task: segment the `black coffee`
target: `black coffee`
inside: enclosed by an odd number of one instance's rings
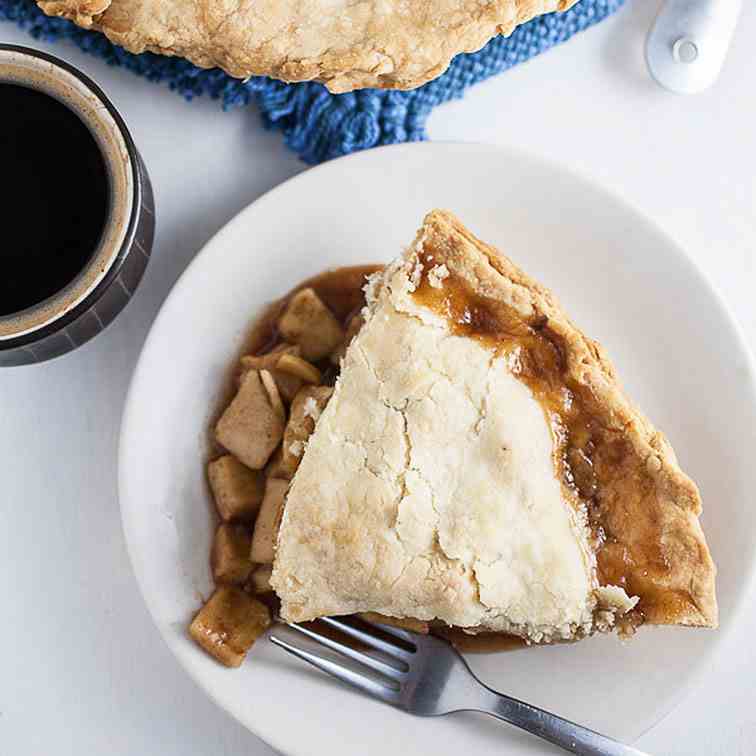
[[[95,139],[87,127],[73,111],[54,98],[36,90],[14,84],[0,83],[0,163],[3,187],[0,205],[0,316],[17,312],[43,301],[61,290],[74,279],[92,257],[104,229],[109,207],[109,183],[105,162]]]

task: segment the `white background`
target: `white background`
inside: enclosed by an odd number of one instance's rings
[[[127,754],[263,756],[273,752],[215,707],[181,670],[155,632],[137,589],[123,545],[116,492],[116,451],[120,414],[129,378],[150,323],[174,281],[201,246],[240,209],[305,166],[283,147],[279,134],[262,131],[253,108],[227,113],[209,99],[186,103],[173,93],[80,54],[67,44],[40,45],[8,24],[1,24],[0,41],[37,45],[65,58],[98,80],[124,115],[148,167],[156,194],[158,229],[151,265],[133,302],[106,333],[73,354],[40,367],[0,369],[0,755],[53,754]],[[651,216],[688,251],[723,294],[756,347],[756,54],[756,6],[747,2],[726,68],[713,90],[682,98],[656,88],[645,72],[641,44],[658,6],[656,0],[630,0],[613,18],[539,58],[474,88],[463,100],[436,109],[428,124],[432,139],[505,143],[551,157],[603,182]],[[698,689],[636,745],[651,753],[737,756],[756,752],[756,711],[752,704],[756,662],[756,608],[745,611]],[[379,733],[367,734],[365,753],[381,753]]]

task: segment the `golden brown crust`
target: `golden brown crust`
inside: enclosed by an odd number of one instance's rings
[[[91,0],[37,0],[45,14],[67,17],[81,26],[100,30],[112,41],[135,53],[148,51],[187,58],[200,67],[220,67],[233,76],[267,75],[289,82],[314,80],[322,82],[333,92],[345,92],[360,88],[412,89],[442,74],[457,53],[477,51],[497,34],[509,35],[518,25],[546,12],[566,10],[578,0],[499,0],[486,4],[473,0],[372,0],[360,3],[305,0]]]
[[[67,18],[83,28],[88,29],[92,27],[94,17],[104,13],[111,3],[111,0],[47,0],[39,3],[40,8],[47,14],[51,16],[61,16]]]
[[[593,462],[598,471],[598,492],[593,503],[607,537],[598,552],[599,570],[606,584],[622,585],[630,595],[639,595],[643,621],[655,624],[673,624],[715,627],[718,621],[715,581],[716,570],[700,526],[701,500],[696,484],[681,471],[669,442],[625,396],[610,361],[600,346],[585,336],[568,318],[550,291],[530,278],[500,252],[477,239],[450,212],[434,211],[427,216],[416,242],[432,252],[434,263],[446,265],[452,275],[463,279],[473,292],[516,311],[528,323],[538,322],[562,352],[564,380],[579,393],[598,430]]]

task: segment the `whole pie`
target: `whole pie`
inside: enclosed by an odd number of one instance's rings
[[[67,17],[83,27],[101,30],[110,40],[137,54],[146,51],[183,57],[203,68],[218,66],[234,77],[265,75],[290,82],[319,80],[335,93],[364,88],[411,89],[439,76],[457,53],[477,51],[498,34],[509,35],[518,25],[544,13],[570,8],[577,0],[359,0],[233,0],[36,0],[41,9],[49,15]]]
[[[627,636],[643,623],[713,627],[718,623],[714,566],[700,525],[701,501],[697,487],[679,466],[670,444],[626,397],[604,350],[571,323],[552,294],[494,249],[475,238],[450,212],[432,211],[404,255],[369,276],[363,310],[355,315],[355,297],[339,300],[328,276],[298,290],[276,306],[257,353],[243,358],[238,392],[217,423],[215,435],[227,454],[211,463],[210,480],[223,522],[216,537],[214,573],[219,584],[237,583],[212,599],[214,607],[226,602],[260,628],[255,596],[275,596],[274,608],[285,621],[300,622],[327,616],[361,614],[452,637],[507,635],[532,643],[574,640],[614,629]],[[218,626],[204,608],[193,625],[193,636],[214,654],[203,633]],[[361,276],[347,272],[353,286]]]

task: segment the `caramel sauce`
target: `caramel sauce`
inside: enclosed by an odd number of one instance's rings
[[[552,432],[555,464],[568,503],[586,512],[597,558],[597,575],[600,585],[622,586],[630,596],[639,595],[639,603],[624,621],[634,627],[648,619],[658,623],[669,623],[694,601],[687,590],[672,590],[663,582],[671,566],[658,537],[659,510],[651,500],[655,493],[653,481],[620,429],[607,427],[605,412],[587,387],[570,378],[567,372],[563,337],[550,328],[547,316],[537,315],[527,320],[512,307],[496,299],[483,297],[472,290],[461,277],[451,276],[444,280],[442,288],[434,288],[424,275],[413,296],[422,305],[446,317],[453,333],[476,339],[505,359],[511,372],[528,387],[543,409]],[[430,259],[424,259],[424,268],[433,267]]]
[[[312,288],[344,326],[352,315],[363,307],[365,303],[363,289],[367,277],[380,270],[383,266],[377,265],[343,267],[326,271],[302,282],[280,299],[268,305],[256,319],[248,336],[245,341],[242,354],[260,355],[268,352],[281,342],[277,329],[277,322],[287,303],[297,292],[305,288]]]

